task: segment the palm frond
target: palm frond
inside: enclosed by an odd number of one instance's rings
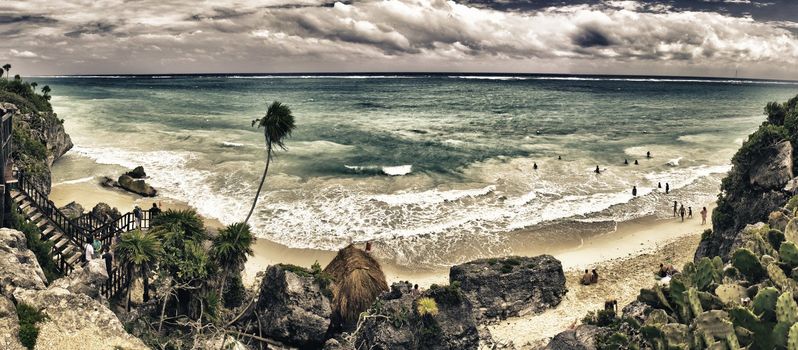
[[[269,106],[265,116],[252,122],[253,126],[257,125],[258,128],[263,128],[267,144],[270,144],[279,148],[285,150],[285,139],[290,136],[295,126],[295,121],[289,106],[280,102],[276,101]]]

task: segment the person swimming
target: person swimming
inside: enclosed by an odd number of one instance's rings
[[[601,171],[598,165],[597,165],[595,170],[593,171],[597,174],[600,174],[601,172]]]
[[[633,196],[637,196],[637,190],[636,186],[633,186],[632,193]]]
[[[635,160],[634,163],[634,165],[639,165],[638,160]]]

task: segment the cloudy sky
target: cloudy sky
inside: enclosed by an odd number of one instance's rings
[[[12,72],[27,75],[70,74],[256,72],[335,72],[436,71],[573,73],[733,76],[737,70],[742,77],[798,79],[798,0],[683,0],[617,1],[587,0],[564,1],[546,0],[377,0],[349,1],[305,0],[224,0],[202,1],[138,0],[2,0],[0,6],[0,57],[13,65]]]

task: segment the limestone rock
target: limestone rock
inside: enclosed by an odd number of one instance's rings
[[[21,288],[39,290],[45,289],[45,284],[47,280],[39,265],[33,252],[28,249],[26,239],[23,233],[12,229],[0,228],[0,294],[10,297],[17,288]]]
[[[596,337],[602,333],[602,329],[598,327],[589,325],[580,325],[575,329],[562,332],[556,335],[545,348],[545,350],[596,350]]]
[[[255,316],[260,319],[250,323],[256,327],[260,324],[260,329],[249,330],[251,334],[261,334],[265,337],[272,338],[299,348],[320,347],[326,339],[326,332],[330,326],[332,311],[330,300],[313,276],[301,276],[280,265],[275,265],[268,268],[261,284],[258,298],[255,308]]]
[[[47,155],[46,159],[29,159],[22,161],[15,159],[20,170],[27,172],[30,176],[29,178],[34,185],[46,194],[49,194],[51,185],[50,167],[57,160],[73,147],[70,136],[65,131],[62,120],[53,112],[44,112],[40,113],[16,113],[14,130],[22,132],[32,139],[41,142],[45,147],[47,151]],[[3,109],[9,106],[14,106],[9,104],[3,104]]]
[[[456,288],[448,287],[427,290],[419,296],[434,299],[438,308],[438,314],[433,316],[420,316],[417,310],[416,297],[411,293],[402,291],[407,290],[401,285],[394,284],[391,288],[392,292],[386,292],[381,296],[378,309],[372,308],[368,317],[362,318],[358,327],[360,331],[355,336],[355,348],[372,349],[478,349],[480,342],[480,335],[470,300]]]
[[[149,185],[142,179],[135,179],[128,175],[123,175],[119,177],[118,182],[119,187],[131,192],[147,197],[153,197],[157,195],[157,191],[153,187]]]
[[[100,259],[93,259],[85,266],[78,266],[68,276],[58,279],[51,284],[51,287],[57,287],[65,289],[73,293],[85,294],[92,298],[96,298],[100,296],[99,291],[101,286],[104,285],[108,278],[104,260]]]
[[[142,166],[137,166],[132,170],[124,174],[136,179],[141,179],[146,178],[147,175]]]
[[[454,266],[450,270],[450,282],[457,282],[479,312],[477,316],[480,319],[503,319],[509,317],[541,312],[551,307],[558,305],[567,291],[565,287],[565,278],[561,263],[549,254],[535,257],[508,257],[501,259],[482,259]]]
[[[0,295],[0,331],[0,348],[11,350],[23,350],[25,349],[20,342],[17,335],[19,331],[19,319],[18,319],[15,306],[11,300],[4,296]]]
[[[774,211],[769,215],[768,220],[768,224],[770,228],[778,230],[784,232],[785,229],[790,220],[790,218],[781,211]]]
[[[113,208],[109,205],[105,203],[98,203],[91,211],[94,216],[100,220],[105,223],[116,220],[122,216],[117,208]]]
[[[783,141],[773,146],[767,151],[769,155],[762,157],[752,165],[749,171],[749,184],[766,189],[780,190],[793,178],[792,163],[792,156],[793,150],[789,141]]]
[[[84,210],[84,208],[79,204],[73,201],[66,205],[60,208],[59,208],[63,214],[65,214],[68,218],[73,219],[79,217],[83,214]]]
[[[128,334],[114,313],[102,303],[83,294],[72,293],[66,289],[55,286],[43,291],[17,289],[14,294],[14,298],[19,302],[23,302],[37,308],[47,316],[46,321],[39,323],[40,331],[37,341],[37,348],[46,349],[73,349],[77,350],[94,349],[112,349],[116,347],[127,349],[148,349],[144,343]]]
[[[622,313],[624,317],[632,318],[641,324],[645,323],[649,313],[654,309],[648,304],[640,301],[634,301],[626,306],[622,309]]]

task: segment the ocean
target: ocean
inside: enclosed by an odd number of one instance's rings
[[[798,93],[798,83],[773,81],[652,77],[555,76],[543,75],[385,74],[377,75],[264,75],[39,77],[31,79],[52,88],[52,103],[76,146],[54,167],[54,183],[97,182],[101,176],[117,177],[124,170],[142,164],[160,195],[187,202],[202,214],[228,224],[244,219],[264,167],[265,150],[262,133],[251,125],[275,99],[291,106],[297,126],[286,147],[274,160],[252,223],[256,236],[291,247],[336,250],[351,242],[375,241],[379,256],[401,265],[444,266],[480,257],[512,254],[520,242],[545,247],[611,233],[619,222],[648,217],[671,218],[673,200],[692,207],[695,214],[718,195],[720,180],[730,168],[730,158],[749,133],[764,120],[763,107],[768,101],[783,101]],[[669,183],[670,193],[656,187]],[[631,196],[632,185],[638,188],[638,197]]]

